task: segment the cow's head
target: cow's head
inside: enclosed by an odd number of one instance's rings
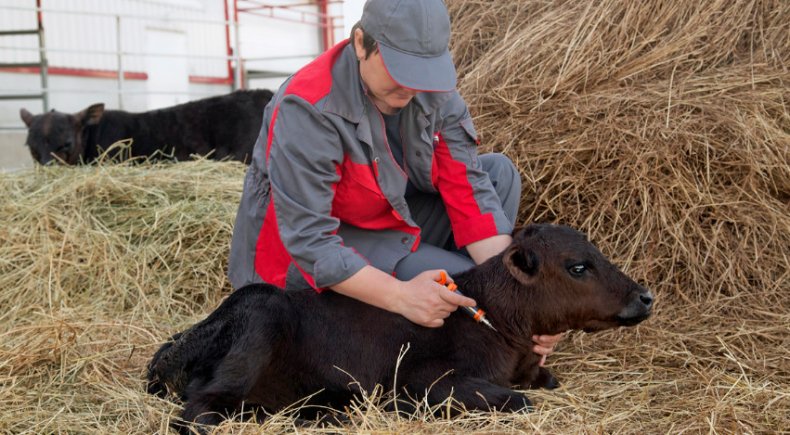
[[[100,103],[89,106],[84,110],[73,114],[69,114],[53,110],[44,114],[34,115],[22,107],[20,111],[20,116],[29,129],[26,143],[34,160],[43,165],[61,161],[70,164],[78,164],[84,151],[83,131],[86,126],[98,124],[104,112],[104,104]]]
[[[522,286],[523,291],[534,293],[525,296],[525,301],[540,302],[543,312],[536,314],[545,328],[554,329],[554,333],[567,329],[580,329],[590,332],[621,326],[633,326],[650,316],[654,298],[647,289],[633,281],[608,260],[582,233],[565,226],[541,224],[532,225],[514,234],[514,241],[503,255],[503,260],[508,271]]]

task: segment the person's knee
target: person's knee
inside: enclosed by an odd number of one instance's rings
[[[513,162],[507,155],[500,153],[487,153],[479,156],[483,170],[488,173],[492,180],[492,182],[501,180],[503,182],[511,181],[515,179],[520,179],[518,170]]]
[[[506,186],[508,189],[515,186],[520,186],[521,181],[519,172],[515,165],[509,157],[504,154],[497,153],[484,154],[479,156],[480,158],[483,170],[488,174],[493,185],[497,191]]]
[[[511,223],[515,224],[518,212],[522,187],[520,173],[510,158],[504,154],[498,153],[480,155],[481,162],[483,169],[488,175],[492,185],[501,203],[503,211]]]
[[[395,268],[395,276],[402,280],[408,280],[427,270],[438,269],[445,269],[451,276],[462,272],[474,267],[475,263],[471,258],[459,252],[452,252],[429,244],[423,243],[416,251],[409,254],[398,262]]]

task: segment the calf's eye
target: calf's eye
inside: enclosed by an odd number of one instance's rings
[[[576,264],[569,267],[568,270],[572,275],[577,276],[577,277],[582,275],[587,269],[585,265],[581,264]]]

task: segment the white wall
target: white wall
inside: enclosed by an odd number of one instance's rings
[[[54,73],[49,75],[49,107],[68,112],[80,110],[97,101],[104,102],[108,108],[142,111],[227,92],[231,90],[230,84],[207,84],[190,82],[190,76],[222,80],[228,77],[227,51],[224,0],[77,0],[61,1],[49,0],[43,2],[43,16],[49,68],[68,69],[81,75],[66,75]],[[35,0],[0,0],[0,30],[36,29]],[[38,39],[36,35],[0,37],[0,63],[38,62]],[[41,85],[38,73],[16,73],[0,70],[0,95],[40,93]],[[41,100],[0,100],[0,131],[23,127],[18,115],[19,107],[25,107],[37,114],[43,110]],[[119,98],[119,82],[115,77],[105,78],[95,77],[97,73],[117,74],[119,70],[119,38],[122,52],[122,70],[136,76],[122,81],[123,97]],[[147,73],[149,80],[140,80]],[[155,92],[146,97],[145,91]]]
[[[61,1],[47,0],[43,8],[58,11],[44,14],[48,55],[50,66],[115,72],[119,69],[117,55],[90,53],[95,51],[114,52],[118,46],[116,14],[121,16],[121,46],[127,54],[123,58],[123,71],[151,74],[149,69],[166,61],[156,62],[141,54],[150,51],[151,41],[146,37],[153,29],[183,34],[187,43],[186,54],[196,56],[226,56],[226,47],[223,0],[77,0]],[[240,13],[240,54],[248,60],[245,65],[248,69],[275,71],[287,74],[293,73],[320,53],[321,45],[318,27]],[[51,75],[50,82],[52,107],[59,109],[85,105],[86,100],[105,100],[110,108],[119,108],[116,80]],[[34,28],[36,20],[34,12],[15,8],[32,8],[35,0],[0,0],[0,30]],[[28,62],[36,60],[36,36],[0,37],[0,62]],[[347,38],[351,27],[360,17],[365,0],[346,0],[341,3],[330,3],[330,14],[344,17],[335,30],[335,42]],[[36,91],[40,88],[38,76],[34,74],[7,74],[0,72],[0,94]],[[190,58],[186,60],[189,75],[208,77],[228,77],[227,60]],[[153,107],[143,104],[147,99],[134,94],[145,90],[137,80],[125,80],[123,86],[132,92],[123,96],[123,109],[137,111]],[[17,125],[17,115],[7,113],[7,105],[0,101],[0,128]],[[276,78],[250,81],[251,87],[277,89],[288,75]],[[190,84],[189,88],[204,93],[190,98],[199,98],[211,92],[227,92],[231,88]],[[162,54],[183,55],[183,48],[163,43],[158,51]],[[306,0],[277,0],[277,4],[304,4]],[[317,12],[315,5],[299,8],[311,12]],[[277,13],[281,16],[299,17],[294,13]],[[235,42],[235,31],[231,27],[229,37]],[[38,101],[26,101],[25,104],[41,106]],[[84,91],[97,92],[102,97],[92,96]],[[184,20],[199,20],[208,22],[188,23]],[[155,20],[141,18],[155,16]],[[15,102],[13,112],[19,110]],[[73,52],[58,52],[64,49]]]
[[[187,36],[185,32],[153,27],[145,28],[146,52],[154,55],[146,57],[146,71],[148,75],[146,82],[148,93],[148,109],[164,108],[189,101],[189,65],[188,60],[182,56],[187,53]],[[176,54],[173,56],[163,56],[167,54]]]
[[[115,52],[118,47],[118,35],[121,34],[121,47],[125,52],[132,53],[124,57],[124,70],[144,72],[146,59],[138,53],[146,52],[145,28],[152,26],[186,33],[188,42],[188,54],[204,56],[226,56],[223,0],[84,0],[52,1],[43,1],[43,9],[53,11],[43,14],[44,25],[50,65],[72,68],[110,70],[117,70],[117,57],[113,54],[94,54],[90,52]],[[32,29],[36,27],[36,17],[34,11],[16,9],[35,7],[35,0],[0,0],[0,29]],[[16,48],[0,48],[0,58],[4,62],[20,62],[37,61],[37,38],[33,36],[16,36],[0,38],[0,47],[12,46]],[[190,74],[205,76],[224,76],[228,74],[224,59],[189,59]],[[64,53],[58,50],[72,50]]]
[[[343,3],[343,22],[345,31],[345,35],[349,35],[350,30],[353,26],[361,17],[362,12],[365,0],[345,0]]]
[[[307,25],[277,21],[266,18],[253,19],[242,17],[242,25],[254,27],[258,29],[265,28],[265,33],[260,33],[261,37],[250,42],[250,38],[242,35],[243,44],[241,49],[244,57],[269,58],[280,56],[302,55],[297,59],[280,59],[260,60],[248,63],[248,68],[290,72],[294,72],[320,54],[320,38],[311,35]],[[350,31],[354,24],[360,19],[365,0],[345,0],[340,4],[333,3],[329,5],[329,14],[333,16],[342,16],[342,20],[336,23],[334,35],[335,42],[339,42],[349,37]],[[251,87],[265,88],[276,90],[287,77],[278,78],[250,80]],[[301,28],[307,30],[294,34],[294,31]],[[315,11],[315,7],[304,9]],[[303,37],[300,39],[293,39],[299,35]],[[253,32],[248,27],[247,32]],[[294,50],[295,45],[300,48]]]
[[[50,108],[65,112],[77,112],[96,102],[104,102],[108,109],[121,109],[137,112],[172,103],[226,93],[232,89],[230,85],[187,82],[187,95],[172,93],[161,98],[145,95],[155,81],[150,79],[164,62],[151,62],[145,53],[150,50],[147,34],[153,29],[184,35],[177,44],[162,43],[158,51],[166,56],[185,52],[193,56],[220,56],[216,59],[188,58],[186,65],[189,76],[228,77],[223,0],[47,0],[43,2],[47,48],[50,67],[96,70],[114,72],[118,70],[118,58],[114,53],[119,45],[116,15],[121,14],[121,45],[126,54],[123,58],[123,71],[149,74],[149,80],[127,79],[123,81],[122,108],[118,93],[118,80],[114,78],[85,77],[53,74],[49,76]],[[294,23],[242,13],[240,17],[240,53],[244,58],[258,58],[245,64],[249,68],[292,73],[321,53],[320,28],[311,25]],[[19,117],[19,108],[24,107],[36,114],[43,110],[40,100],[0,101],[0,157],[0,168],[17,165],[7,160],[18,161],[20,146],[25,163],[29,162],[29,154],[24,146],[24,125]],[[35,11],[17,9],[34,7],[36,0],[0,0],[0,30],[36,28]],[[37,38],[33,36],[0,37],[0,63],[37,61]],[[32,93],[40,90],[39,74],[0,72],[0,94]],[[251,81],[250,87],[276,90],[285,79],[285,75],[277,78]],[[350,0],[349,5],[330,4],[330,15],[354,16],[354,4],[362,2]],[[178,77],[164,80],[174,83],[165,89],[184,92],[184,67],[180,63]],[[336,42],[346,38],[350,28],[343,19],[335,33]],[[305,4],[306,0],[273,0],[267,3],[288,4]],[[316,6],[305,6],[305,10],[317,12]],[[235,41],[235,31],[230,28],[230,39]],[[187,20],[211,21],[187,24]],[[105,51],[111,53],[97,55],[91,51]]]

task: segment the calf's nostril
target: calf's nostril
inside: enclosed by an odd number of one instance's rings
[[[640,295],[640,299],[645,306],[649,307],[651,306],[653,302],[653,298],[652,294],[648,293],[646,294],[642,294]]]

